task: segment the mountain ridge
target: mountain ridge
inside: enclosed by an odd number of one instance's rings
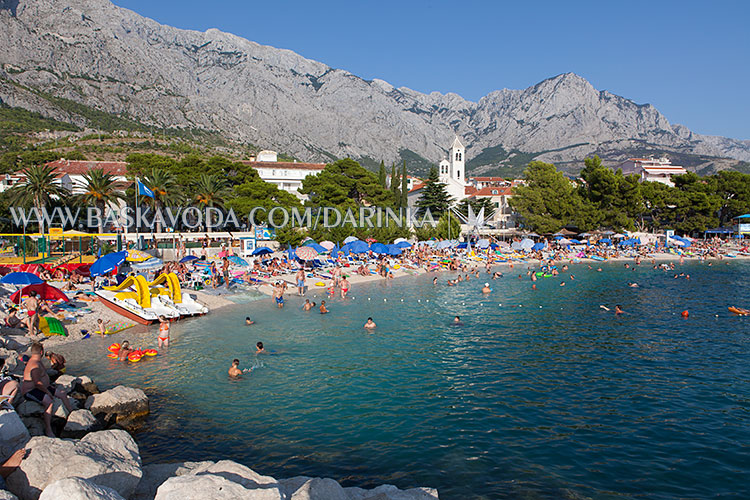
[[[275,49],[214,28],[202,32],[169,27],[103,0],[0,0],[0,78],[106,112],[127,116],[151,126],[216,130],[231,139],[286,151],[303,160],[324,161],[343,156],[400,161],[406,151],[437,164],[456,134],[467,146],[467,157],[495,158],[489,164],[472,166],[487,171],[503,167],[501,156],[481,155],[488,150],[534,154],[532,158],[572,165],[591,153],[616,161],[624,150],[677,154],[716,159],[717,168],[733,167],[732,160],[750,161],[750,141],[697,134],[682,125],[672,124],[651,104],[639,104],[605,90],[596,90],[585,78],[569,72],[549,78],[525,89],[494,90],[474,103],[455,93],[422,93],[377,79],[365,80],[349,72],[304,57],[288,49]],[[55,112],[17,87],[0,82],[0,98],[6,103],[49,114]]]

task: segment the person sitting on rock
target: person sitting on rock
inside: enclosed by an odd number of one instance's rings
[[[22,320],[16,316],[18,311],[16,307],[11,307],[8,312],[8,316],[5,319],[5,325],[11,328],[21,328]]]
[[[66,360],[61,354],[52,352],[53,351],[49,351],[45,353],[45,357],[49,360],[51,364],[51,368],[61,374],[65,372],[65,366]]]
[[[65,391],[50,382],[48,374],[42,364],[42,358],[44,354],[44,349],[41,343],[35,342],[31,344],[30,353],[30,357],[26,365],[21,386],[21,392],[26,399],[41,404],[44,408],[44,419],[46,435],[49,437],[55,437],[52,431],[51,423],[53,403],[55,396],[61,400],[68,411],[72,413],[73,409]]]

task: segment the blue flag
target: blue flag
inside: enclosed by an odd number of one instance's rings
[[[154,198],[154,194],[152,190],[150,189],[138,179],[136,177],[136,179],[138,194],[141,195],[149,197]]]

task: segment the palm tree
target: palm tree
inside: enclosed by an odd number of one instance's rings
[[[30,166],[22,170],[22,172],[26,179],[24,183],[16,186],[9,190],[9,198],[12,203],[21,205],[32,206],[38,211],[40,233],[44,234],[44,218],[42,214],[43,211],[53,198],[63,199],[67,195],[67,191],[57,182],[56,167],[44,166]]]
[[[105,173],[103,169],[94,169],[83,175],[86,184],[84,193],[80,194],[78,199],[81,204],[96,206],[100,212],[99,224],[98,229],[99,233],[103,233],[103,224],[102,220],[105,216],[104,212],[107,206],[125,198],[123,193],[116,186],[117,181],[112,175]]]
[[[150,200],[156,212],[171,204],[178,203],[182,197],[180,187],[176,180],[175,176],[169,171],[163,168],[159,168],[153,167],[147,174],[143,181],[146,186],[154,193],[154,198]],[[157,219],[157,232],[161,232],[161,224],[160,219]]]
[[[229,192],[226,181],[217,175],[213,174],[201,174],[193,188],[194,192],[194,201],[204,211],[206,207],[223,206],[224,198]],[[208,219],[206,221],[206,229],[210,232],[211,228]]]

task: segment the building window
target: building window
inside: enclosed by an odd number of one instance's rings
[[[460,179],[460,170],[458,170],[457,169],[456,174],[457,179]]]
[[[455,156],[455,160],[457,161],[461,161],[461,158],[462,156],[460,152],[456,152]]]

